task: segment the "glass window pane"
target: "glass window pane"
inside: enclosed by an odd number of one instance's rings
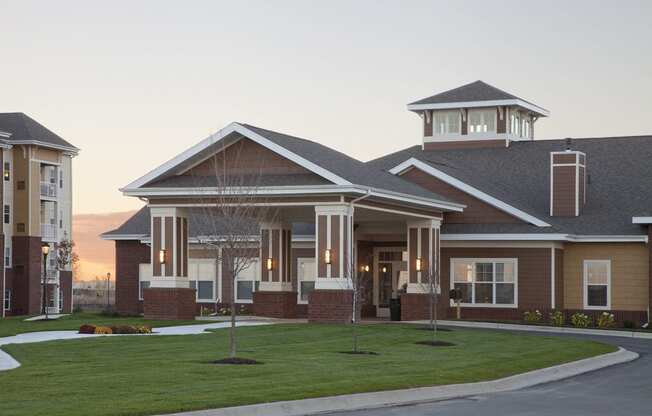
[[[454,273],[454,282],[472,282],[473,274],[473,268],[472,263],[469,263],[456,261],[453,263]]]
[[[311,291],[314,290],[315,282],[313,281],[302,281],[301,283],[300,281],[301,289],[300,287],[301,295],[301,300],[304,301],[308,301],[308,296]]]
[[[587,262],[587,280],[588,284],[608,284],[608,270],[609,266],[608,263],[600,262]]]
[[[211,281],[199,281],[198,284],[198,298],[201,299],[213,299],[213,282]]]
[[[587,291],[587,302],[588,306],[607,306],[607,286],[601,286],[588,286]]]
[[[191,289],[195,289],[195,290],[197,289],[197,285],[195,284],[198,283],[194,280],[190,280],[189,283]]]
[[[485,111],[483,114],[484,119],[484,123],[486,127],[485,131],[487,131],[491,132],[495,131],[495,112],[493,111]]]
[[[237,282],[237,298],[241,300],[253,300],[253,281],[243,281],[241,280]]]
[[[471,291],[472,284],[468,283],[455,283],[453,288],[460,290],[461,292],[462,303],[472,303],[472,289]]]
[[[485,283],[477,283],[475,286],[475,303],[482,303],[493,304],[493,285]]]
[[[496,284],[496,304],[514,304],[514,284]]]
[[[505,262],[503,263],[496,263],[495,267],[497,272],[495,274],[496,278],[496,282],[513,283],[515,275],[514,264],[513,262]]]
[[[476,263],[476,281],[481,282],[489,282],[493,281],[493,263]]]
[[[150,282],[148,281],[141,281],[140,284],[140,299],[144,298],[143,297],[143,290],[150,287]]]
[[[459,126],[459,114],[455,112],[456,113],[449,113],[448,116],[448,133],[458,133],[460,129]]]

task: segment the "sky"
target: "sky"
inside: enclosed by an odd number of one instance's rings
[[[119,189],[234,120],[312,139],[365,161],[421,142],[419,117],[405,109],[409,102],[480,79],[551,110],[551,117],[536,123],[537,138],[553,138],[651,134],[652,75],[652,1],[597,2],[587,1],[530,3],[514,1],[182,1],[0,1],[1,30],[0,43],[0,112],[23,111],[82,149],[73,166],[74,214],[103,214],[130,211],[143,205],[138,199],[121,196]]]

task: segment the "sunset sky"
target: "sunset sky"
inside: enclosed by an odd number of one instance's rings
[[[652,103],[652,55],[650,51],[652,2],[546,2],[544,7],[518,1],[408,1],[123,1],[101,2],[75,1],[0,1],[2,19],[0,112],[23,111],[83,150],[74,161],[74,237],[78,244],[84,278],[112,267],[113,245],[99,242],[96,235],[121,223],[129,212],[143,205],[138,199],[123,197],[118,189],[232,121],[241,121],[313,139],[365,161],[420,142],[420,126],[417,116],[406,111],[405,103],[479,79],[532,101],[552,111],[550,118],[537,123],[538,138],[649,134]]]

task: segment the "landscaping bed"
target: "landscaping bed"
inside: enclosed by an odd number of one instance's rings
[[[416,331],[412,325],[394,324],[361,325],[357,332],[360,350],[377,354],[341,354],[352,349],[350,326],[295,324],[291,325],[269,325],[238,328],[238,355],[257,361],[258,365],[215,365],[215,361],[228,357],[228,330],[218,329],[202,335],[144,337],[105,337],[29,344],[9,345],[2,347],[23,365],[19,368],[0,374],[3,416],[35,415],[47,410],[48,415],[148,415],[352,393],[470,382],[494,379],[614,351],[615,347],[596,342],[569,338],[490,331],[460,329],[438,333],[437,340],[455,345],[438,348],[416,344],[433,339],[427,331]]]

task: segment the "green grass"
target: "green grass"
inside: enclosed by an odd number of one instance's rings
[[[148,325],[154,327],[194,324],[204,324],[208,322],[197,321],[147,320],[141,317],[119,317],[105,316],[95,313],[76,313],[55,319],[44,321],[23,321],[29,316],[24,316],[8,317],[4,319],[0,319],[0,337],[10,336],[22,333],[31,332],[61,330],[78,330],[79,326],[86,323],[90,324],[107,326],[114,325]]]
[[[110,337],[7,346],[2,347],[22,363],[20,368],[0,374],[1,415],[145,415],[341,394],[488,380],[614,351],[615,347],[596,342],[560,337],[511,334],[506,332],[457,329],[451,332],[440,332],[440,339],[456,343],[454,347],[432,347],[416,345],[416,341],[429,339],[430,333],[409,325],[379,324],[359,327],[361,348],[378,352],[377,356],[340,354],[351,347],[351,328],[346,326],[294,324],[238,328],[239,356],[259,360],[264,364],[236,366],[213,365],[208,362],[227,356],[228,330],[218,330],[206,335]]]

